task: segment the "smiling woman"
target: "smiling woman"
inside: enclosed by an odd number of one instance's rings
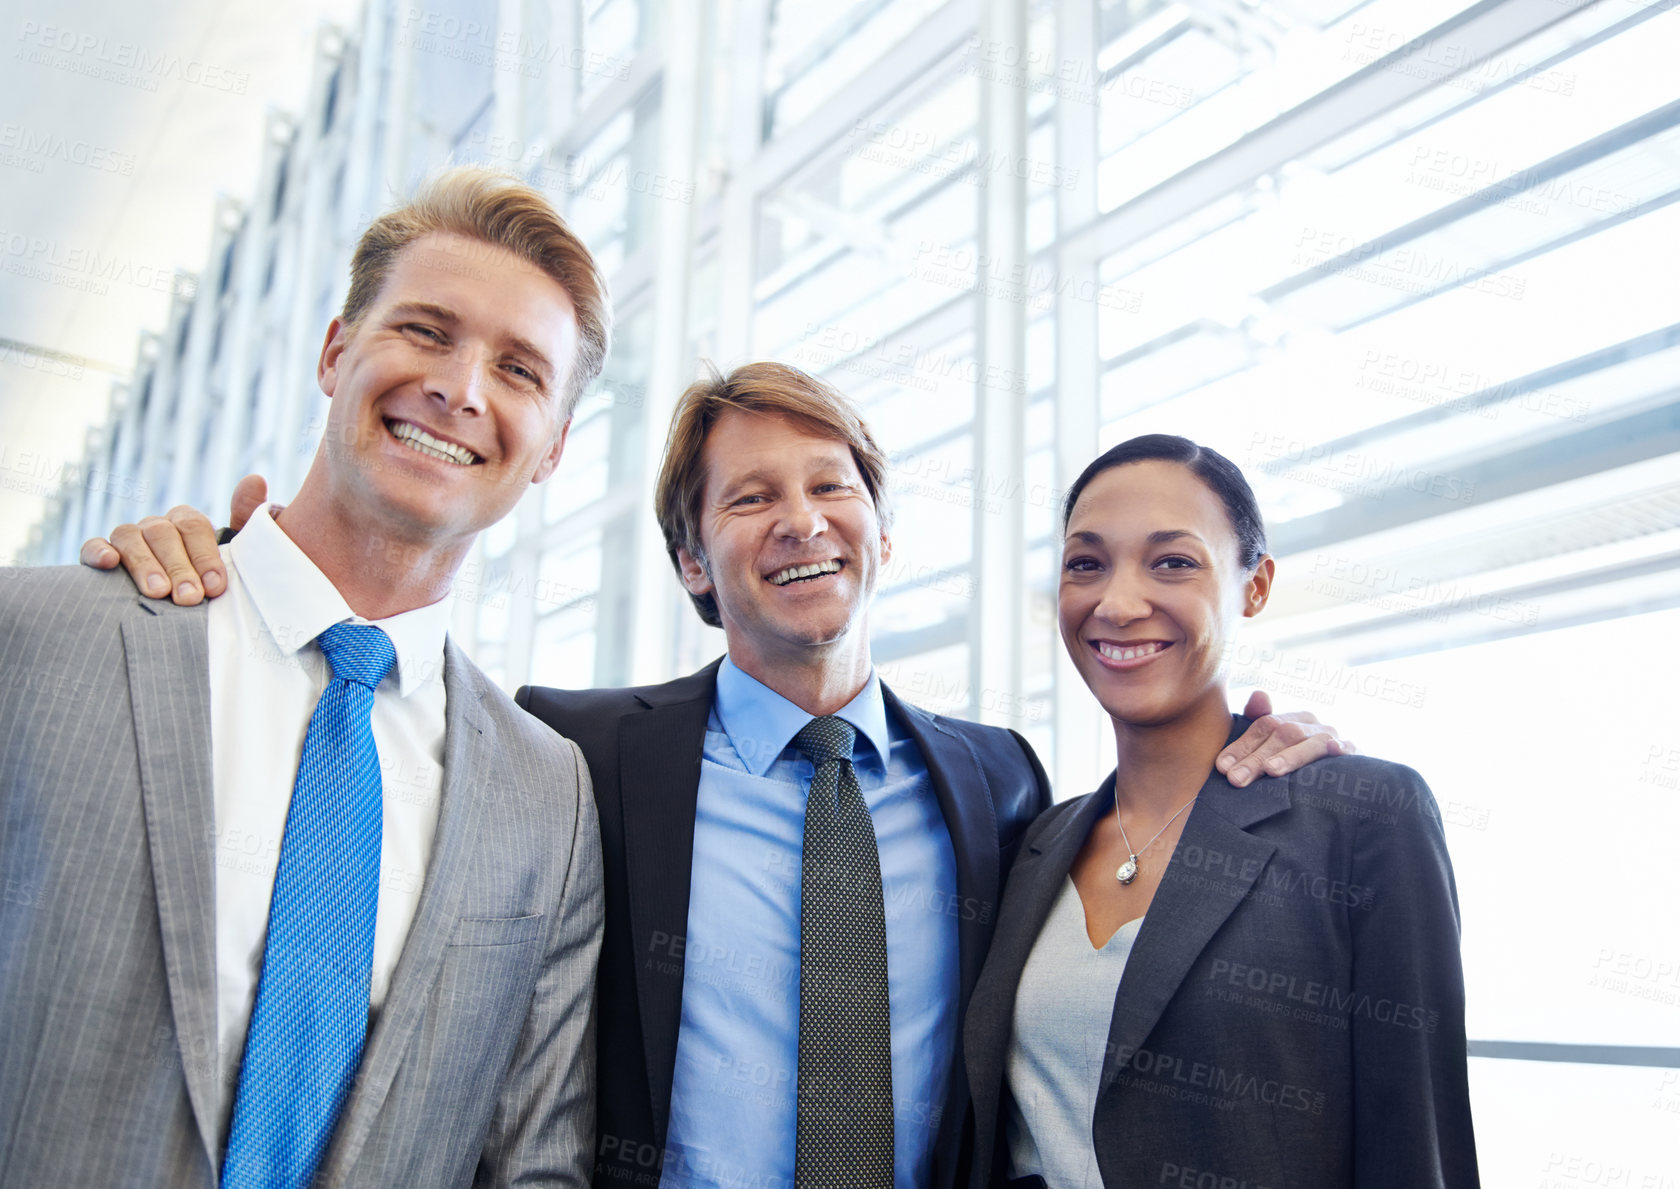
[[[1216,755],[1246,724],[1228,713],[1226,668],[1236,628],[1266,607],[1275,568],[1252,491],[1229,460],[1177,436],[1148,435],[1118,445],[1089,465],[1068,494],[1057,614],[1074,665],[1113,726],[1118,768],[1096,792],[1054,807],[1033,824],[1011,873],[995,939],[971,1007],[964,1040],[977,1117],[974,1187],[1022,1177],[1057,1189],[1154,1183],[1192,1163],[1229,1183],[1323,1186],[1475,1186],[1477,1168],[1469,1109],[1457,903],[1438,807],[1415,771],[1364,757],[1332,758],[1239,792],[1213,767]],[[1370,813],[1373,795],[1394,812]]]

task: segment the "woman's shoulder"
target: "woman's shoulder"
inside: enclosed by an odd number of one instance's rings
[[[1326,813],[1353,824],[1367,823],[1400,826],[1412,823],[1438,833],[1441,828],[1441,815],[1436,799],[1424,778],[1410,766],[1370,756],[1355,755],[1321,758],[1288,775],[1291,808]]]

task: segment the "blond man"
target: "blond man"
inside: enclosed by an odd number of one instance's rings
[[[575,399],[601,369],[611,327],[605,287],[588,252],[536,191],[483,171],[452,170],[370,227],[355,252],[348,300],[326,331],[317,375],[331,408],[322,444],[294,501],[277,514],[263,506],[217,557],[224,597],[189,607],[138,598],[126,577],[79,568],[10,572],[0,595],[0,739],[0,865],[14,890],[0,912],[0,1183],[84,1186],[583,1186],[589,1179],[594,1126],[593,992],[602,916],[598,831],[587,771],[575,747],[522,714],[447,638],[450,580],[477,536],[557,466]]]

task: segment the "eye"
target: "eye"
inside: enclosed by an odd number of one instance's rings
[[[441,333],[431,327],[421,324],[407,324],[401,328],[406,332],[412,333],[430,342],[440,344],[446,341]]]
[[[530,383],[540,385],[542,380],[537,373],[523,364],[516,362],[509,362],[503,365],[506,370],[523,380]]]
[[[732,502],[735,506],[742,506],[757,503],[767,502],[768,497],[762,494],[750,494],[739,497]]]
[[[1101,564],[1097,559],[1084,555],[1078,555],[1065,559],[1063,565],[1064,571],[1071,573],[1088,573],[1100,570]]]
[[[1154,564],[1156,568],[1171,570],[1186,570],[1199,568],[1199,564],[1192,559],[1181,555],[1170,555],[1159,559]]]

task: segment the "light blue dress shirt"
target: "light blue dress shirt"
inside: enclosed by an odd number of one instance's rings
[[[662,1189],[793,1189],[795,1160],[802,838],[806,798],[814,767],[788,743],[812,717],[726,660],[718,671],[716,696],[705,739],[695,826],[682,1001]],[[924,758],[908,731],[890,719],[874,674],[863,691],[838,714],[858,729],[853,765],[878,838],[886,925],[895,1125],[895,1189],[920,1189],[927,1184],[957,1038],[959,988],[958,893],[954,851]]]

